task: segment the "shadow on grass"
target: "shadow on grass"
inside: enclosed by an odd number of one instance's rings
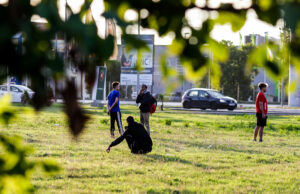
[[[151,161],[155,161],[154,160],[168,163],[169,162],[175,162],[185,164],[191,165],[201,168],[205,169],[212,168],[204,164],[198,163],[194,163],[188,160],[182,159],[179,157],[175,156],[171,156],[156,154],[149,154],[151,155],[146,155]]]
[[[218,150],[230,152],[235,152],[249,154],[267,154],[267,153],[260,151],[248,149],[243,148],[239,149],[240,148],[233,147],[231,147],[235,145],[229,146],[212,144],[208,143],[203,143],[188,141],[184,141],[180,140],[182,141],[176,141],[177,144],[181,144],[190,147],[196,147],[211,150]],[[170,142],[169,139],[160,138],[159,141],[162,142],[168,143]],[[168,144],[167,146],[169,147]]]

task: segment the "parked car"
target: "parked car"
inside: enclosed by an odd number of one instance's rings
[[[135,100],[137,97],[137,92],[132,92],[131,97],[131,98]]]
[[[191,89],[186,91],[182,97],[182,104],[184,108],[199,108],[204,110],[207,109],[211,109],[215,110],[220,109],[224,109],[233,110],[237,108],[237,101],[233,98],[226,96],[225,96],[221,93],[215,90],[202,88],[193,88]]]
[[[26,90],[30,98],[32,98],[34,94],[34,92],[29,88],[25,86],[21,85],[15,85],[11,84],[10,87],[10,93],[12,97],[12,102],[21,102],[22,95],[23,95]],[[0,85],[0,96],[4,95],[8,93],[7,89],[7,85]]]

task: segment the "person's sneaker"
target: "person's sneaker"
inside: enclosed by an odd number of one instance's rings
[[[253,142],[256,142],[258,140],[254,139],[253,138]]]
[[[114,134],[115,133],[111,132],[111,138],[114,138]]]
[[[263,140],[259,140],[260,143],[263,143]]]

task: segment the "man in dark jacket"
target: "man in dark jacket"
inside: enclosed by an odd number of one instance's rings
[[[139,93],[137,97],[136,102],[137,104],[140,103],[139,110],[140,108],[140,123],[142,123],[146,128],[149,135],[150,135],[150,128],[149,124],[150,114],[150,109],[152,105],[152,104],[156,103],[156,101],[150,93],[151,92],[147,91],[147,86],[143,84]]]
[[[110,144],[106,151],[109,153],[111,148],[112,147],[117,145],[123,141],[125,139],[126,139],[128,146],[131,151],[131,153],[138,154],[145,154],[152,151],[152,141],[150,137],[143,126],[143,125],[140,124],[135,122],[132,116],[129,116],[127,119],[128,126],[126,130],[123,135],[122,135]]]

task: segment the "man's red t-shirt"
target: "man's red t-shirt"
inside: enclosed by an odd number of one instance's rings
[[[262,113],[259,106],[259,102],[263,102],[263,107],[265,115],[266,114],[268,113],[268,109],[267,100],[263,92],[259,92],[256,98],[256,112],[262,114]]]

